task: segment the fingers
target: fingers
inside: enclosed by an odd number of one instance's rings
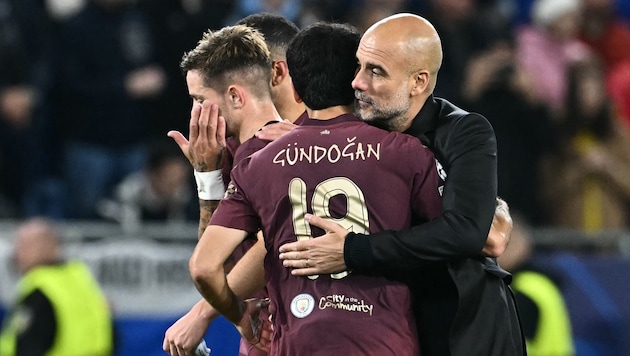
[[[269,307],[270,303],[270,299],[268,298],[263,298],[258,301],[258,303],[257,307],[260,309],[265,309]]]
[[[495,211],[495,215],[493,220],[496,220],[501,223],[506,223],[511,225],[512,223],[512,219],[509,210],[509,208],[506,202],[500,198],[497,198],[497,203]]]
[[[199,135],[199,117],[202,108],[200,104],[194,103],[192,106],[191,111],[191,115],[189,123],[189,137],[191,142],[196,142],[197,139]]]
[[[219,117],[219,109],[217,104],[211,104],[204,100],[199,117],[200,135],[205,135],[207,139],[216,139],[218,127]],[[223,124],[225,124],[225,120],[223,118]]]
[[[182,151],[182,152],[187,153],[187,149],[188,141],[181,132],[172,130],[167,133],[167,136],[172,138]]]
[[[217,122],[216,138],[218,143],[220,147],[226,147],[226,122],[224,117],[223,116],[219,116]]]
[[[170,343],[167,338],[164,338],[163,343],[163,351],[170,354]]]
[[[499,197],[497,197],[496,200],[496,212],[501,211],[505,213],[509,213],[509,208],[507,202],[506,202],[502,199]]]
[[[305,219],[309,224],[320,228],[328,232],[345,231],[345,229],[339,225],[334,222],[322,218],[315,215],[309,214],[305,214]]]
[[[267,125],[257,132],[256,135],[260,139],[272,141],[280,137],[298,126],[294,124],[287,121],[283,121],[269,125]]]
[[[268,351],[273,333],[272,324],[268,321],[264,321],[262,327],[262,329],[260,335],[260,341],[258,345],[256,347],[263,350],[264,351]]]
[[[194,351],[190,350],[186,350],[186,348],[181,344],[178,345],[174,340],[171,340],[165,339],[163,343],[163,350],[168,354],[171,356],[175,356],[192,355]]]
[[[292,246],[288,246],[288,252],[281,253],[279,257],[282,261],[284,267],[292,268],[291,275],[302,276],[309,276],[319,274],[321,272],[314,261],[309,258],[310,253],[308,249],[300,250],[291,250]],[[306,241],[300,241],[303,242],[308,242]]]
[[[195,146],[205,146],[208,144],[209,138],[208,134],[210,122],[209,123],[210,119],[211,107],[215,106],[206,101],[204,101],[201,106],[198,118],[198,133],[197,140],[194,142]],[[192,134],[191,136],[191,143],[192,141]]]
[[[283,259],[287,258],[289,259],[293,259],[290,255],[286,255],[283,258],[283,254],[287,252],[294,252],[307,251],[308,249],[308,240],[303,240],[305,241],[298,241],[282,245],[279,249],[280,254],[281,252],[280,258]]]
[[[182,348],[178,348],[173,341],[168,345],[168,349],[165,349],[165,350],[169,355],[174,356],[181,356],[186,355],[186,351]]]

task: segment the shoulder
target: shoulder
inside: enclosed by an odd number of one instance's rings
[[[437,129],[447,130],[453,133],[470,130],[475,131],[489,133],[493,134],[493,130],[490,123],[482,114],[474,112],[470,112],[455,105],[446,99],[436,98],[436,101],[440,107],[439,114],[439,119],[440,123]]]
[[[391,152],[397,156],[404,162],[414,162],[433,161],[434,157],[434,153],[416,137],[414,136],[397,132],[386,132],[381,140],[382,144],[383,150]]]

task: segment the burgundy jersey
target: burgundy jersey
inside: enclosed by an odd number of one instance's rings
[[[268,291],[274,312],[274,333],[270,355],[417,355],[420,349],[411,308],[411,293],[406,285],[383,278],[357,275],[345,272],[332,275],[293,277],[277,256],[281,244],[320,235],[303,219],[306,212],[334,220],[349,230],[360,233],[372,233],[386,229],[399,230],[409,227],[413,219],[433,219],[441,213],[441,189],[443,182],[439,176],[433,154],[414,137],[382,130],[364,123],[352,115],[343,115],[331,120],[305,120],[300,126],[239,163],[232,171],[232,179],[226,196],[211,219],[211,224],[253,232],[263,228],[266,246],[265,271]]]
[[[234,137],[226,137],[226,153],[221,171],[222,178],[226,189],[230,179],[230,173],[235,163],[257,151],[270,142],[262,140],[254,136],[240,145]],[[308,118],[307,112],[305,110],[294,122],[295,125],[299,125]],[[277,122],[275,121],[270,121],[266,123],[266,126]]]
[[[221,172],[223,181],[227,190],[227,186],[230,180],[230,173],[234,166],[243,159],[256,152],[267,145],[271,141],[262,140],[255,136],[239,145],[238,141],[232,137],[228,137],[226,141],[226,154],[224,158],[224,164]],[[249,249],[256,243],[257,239],[255,233],[251,233],[235,250],[232,255],[233,260],[237,261],[242,258]],[[245,340],[241,338],[239,348],[239,356],[256,356],[267,355],[267,353],[258,349],[251,345]],[[265,288],[257,293],[252,297],[259,298],[265,298],[269,297]],[[261,311],[261,317],[266,317],[266,311]]]
[[[232,157],[232,165],[235,166],[243,159],[256,152],[267,145],[271,141],[262,140],[255,136],[239,145],[228,145],[228,157]],[[257,239],[255,234],[253,233],[235,250],[232,256],[236,262],[256,243]],[[229,182],[229,178],[227,179],[224,178],[224,182]],[[226,184],[226,190],[227,188],[227,183]]]
[[[308,120],[308,114],[305,110],[293,123],[296,125],[300,125],[306,120]]]

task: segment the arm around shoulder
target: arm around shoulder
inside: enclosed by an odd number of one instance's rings
[[[476,114],[469,114],[450,121],[436,130],[434,153],[441,162],[448,175],[444,189],[442,214],[437,218],[401,231],[385,231],[370,235],[355,234],[347,239],[345,244],[353,244],[344,250],[347,268],[359,271],[369,271],[375,269],[407,270],[416,268],[428,262],[475,256],[480,256],[486,241],[495,210],[497,189],[496,162],[496,141],[492,127],[483,116]],[[365,253],[366,249],[373,253]]]

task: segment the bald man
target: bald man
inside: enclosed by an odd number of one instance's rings
[[[497,199],[496,154],[496,141],[492,127],[483,116],[462,110],[446,100],[432,96],[442,59],[441,41],[434,27],[422,17],[411,14],[397,14],[381,20],[368,29],[362,37],[357,53],[359,67],[353,83],[359,117],[375,126],[416,136],[433,151],[442,168],[441,173],[447,178],[444,190],[442,215],[432,221],[401,231],[388,231],[367,235],[350,232],[329,221],[313,216],[308,222],[329,232],[315,239],[286,244],[279,249],[285,266],[294,268],[293,275],[307,275],[331,273],[347,270],[363,274],[383,274],[408,282],[414,293],[414,306],[423,355],[445,356],[450,355],[522,355],[526,353],[515,303],[508,285],[512,276],[498,266],[495,259],[482,254],[498,256],[504,249],[511,230],[511,219],[505,203]]]
[[[35,218],[22,224],[17,232],[14,250],[14,256],[17,269],[22,276],[18,286],[17,302],[11,309],[4,323],[0,337],[0,355],[6,356],[19,355],[110,355],[113,351],[113,326],[107,301],[86,266],[79,261],[63,261],[59,239],[54,225],[47,220]]]

